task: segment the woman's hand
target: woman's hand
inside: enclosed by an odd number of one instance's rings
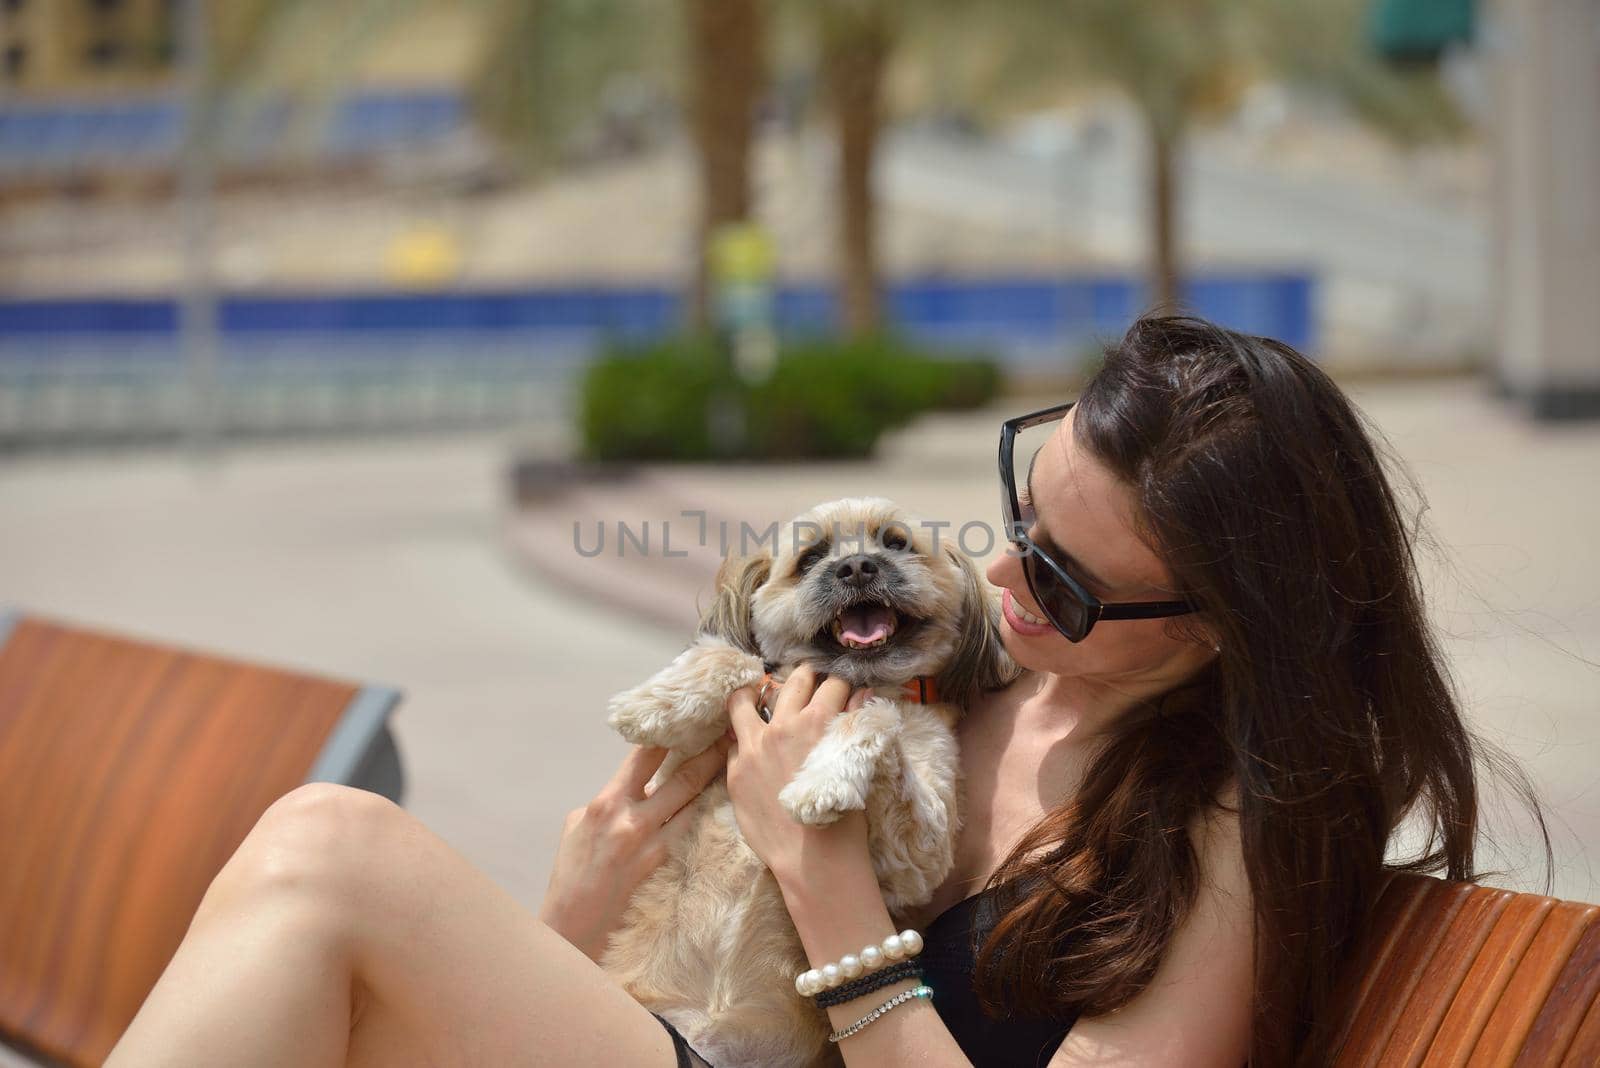
[[[539,918],[598,963],[611,933],[617,928],[636,887],[665,859],[670,842],[687,828],[689,821],[682,813],[724,767],[730,741],[723,739],[686,762],[647,796],[644,789],[669,752],[661,748],[633,748],[612,779],[589,804],[568,814]]]
[[[819,683],[815,669],[803,665],[790,675],[771,702],[771,722],[763,722],[756,709],[757,695],[750,687],[735,691],[727,705],[736,742],[728,757],[728,788],[742,836],[788,892],[833,878],[843,868],[869,866],[866,822],[862,812],[851,812],[828,827],[811,827],[795,821],[778,801],[778,794],[794,777],[833,719],[844,711],[859,708],[870,695],[870,690],[851,691],[847,682],[830,676]]]

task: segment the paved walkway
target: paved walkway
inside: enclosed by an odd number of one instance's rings
[[[642,677],[676,652],[681,639],[596,606],[558,596],[526,577],[501,548],[507,446],[495,437],[244,451],[203,472],[175,457],[28,462],[0,468],[0,601],[59,617],[331,675],[392,683],[406,691],[395,726],[408,776],[407,806],[531,907],[541,899],[562,815],[594,793],[626,749],[604,726],[603,702],[611,692]]]
[[[596,582],[610,567],[573,551],[570,526],[575,519],[674,519],[684,507],[764,522],[844,492],[885,492],[926,516],[991,520],[997,507],[992,456],[997,411],[927,420],[896,438],[873,464],[649,470],[639,487],[588,487],[583,506],[547,504],[543,520],[508,509],[512,442],[499,435],[244,449],[203,470],[172,454],[0,462],[0,602],[55,616],[335,675],[394,683],[407,691],[395,725],[410,778],[409,807],[531,907],[541,896],[560,818],[602,783],[624,750],[602,723],[605,697],[656,669],[682,646],[687,633],[652,621],[692,607],[698,582],[682,578],[683,560],[639,570],[666,585],[653,615]],[[1592,492],[1600,469],[1600,427],[1540,429],[1517,422],[1469,383],[1360,389],[1357,396],[1411,464],[1434,506],[1429,518],[1453,557],[1454,572],[1429,571],[1448,645],[1476,725],[1527,763],[1557,815],[1558,893],[1600,901],[1600,797],[1600,670],[1578,658],[1600,661],[1600,499]],[[1523,827],[1501,824],[1505,853],[1485,858],[1512,885],[1531,888]],[[559,585],[529,564],[528,537],[548,551],[537,560]]]

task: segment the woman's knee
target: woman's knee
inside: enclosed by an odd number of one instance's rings
[[[379,794],[327,783],[312,783],[296,788],[270,805],[213,882],[206,897],[218,903],[270,899],[291,900],[325,908],[358,907],[367,886],[383,872],[390,871],[411,816]]]

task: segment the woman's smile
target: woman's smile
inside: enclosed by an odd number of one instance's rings
[[[1042,616],[1029,610],[1013,597],[1011,590],[1005,588],[1002,599],[1002,614],[1007,624],[1021,636],[1030,637],[1056,633],[1054,627]]]

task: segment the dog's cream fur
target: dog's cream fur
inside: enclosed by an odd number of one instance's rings
[[[953,549],[940,549],[887,499],[857,498],[828,503],[792,521],[773,554],[727,561],[718,573],[716,597],[693,644],[655,677],[611,699],[610,724],[632,743],[670,748],[657,781],[715,741],[727,728],[726,700],[736,688],[760,684],[766,662],[780,665],[779,676],[803,662],[876,691],[876,697],[834,721],[779,800],[798,821],[821,826],[854,809],[866,809],[871,854],[889,910],[896,916],[927,902],[949,872],[959,823],[957,749],[953,727],[960,709],[977,691],[1002,684],[1013,669],[1000,644],[996,604],[971,562]],[[809,967],[775,881],[739,835],[724,783],[719,779],[691,804],[691,826],[664,864],[639,887],[602,963],[642,1004],[669,1020],[718,1068],[792,1068],[837,1063],[824,1013],[794,991],[793,976]],[[863,653],[822,637],[849,597],[867,598],[836,579],[842,551],[867,553],[880,567],[870,597],[890,603],[904,622],[885,647]],[[920,676],[935,678],[941,703],[924,706],[899,699],[899,686]]]

